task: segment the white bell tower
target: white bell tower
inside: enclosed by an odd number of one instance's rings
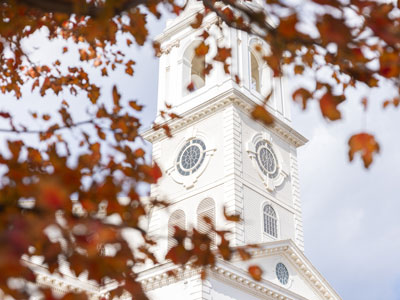
[[[196,208],[207,198],[213,207],[213,219],[217,226],[227,226],[235,232],[232,238],[235,245],[239,245],[286,239],[291,239],[303,250],[303,236],[297,165],[296,148],[307,141],[291,127],[289,99],[284,95],[283,79],[275,79],[261,57],[269,47],[257,38],[222,25],[223,33],[216,29],[217,16],[211,14],[203,22],[203,26],[195,30],[190,26],[196,13],[204,8],[201,1],[191,1],[181,16],[167,23],[167,27],[158,38],[162,51],[160,59],[158,108],[163,110],[166,103],[173,106],[174,111],[183,118],[168,122],[174,136],[168,139],[161,131],[147,134],[147,139],[153,143],[153,159],[161,165],[165,175],[158,185],[152,187],[152,196],[169,200],[172,204],[167,213],[180,209],[185,217],[185,227],[198,225]],[[275,89],[267,108],[275,116],[276,122],[271,128],[253,120],[249,115],[254,105],[262,102],[271,89]],[[215,63],[210,73],[204,77],[202,70],[214,55],[218,47],[231,48],[230,74],[226,74],[221,63]],[[205,28],[214,35],[215,39],[209,38],[209,51],[205,57],[196,57],[194,50],[200,42],[200,35]],[[166,216],[157,218],[155,211],[151,224],[151,230],[168,237]],[[239,224],[227,224],[221,212],[224,206],[232,213],[241,214],[244,222]],[[192,81],[194,90],[190,92],[187,87]],[[238,85],[235,80],[236,73],[241,80]],[[272,222],[273,230],[264,222]],[[270,220],[267,213],[272,214]]]
[[[180,275],[173,280],[164,274],[175,267],[169,262],[143,272],[141,276],[142,283],[152,299],[170,299],[168,295],[177,299],[341,299],[303,255],[304,245],[296,148],[308,141],[291,126],[290,99],[285,94],[285,78],[273,78],[270,70],[262,59],[262,55],[268,52],[268,46],[260,39],[222,24],[223,32],[218,31],[216,24],[220,21],[216,15],[209,14],[198,29],[192,28],[196,13],[204,9],[201,1],[190,0],[185,10],[178,18],[168,22],[165,30],[157,39],[161,46],[159,73],[158,110],[163,110],[166,104],[173,106],[174,110],[181,118],[168,121],[173,137],[169,139],[163,131],[149,131],[143,136],[153,144],[153,158],[162,168],[164,175],[157,185],[152,186],[150,195],[172,203],[167,209],[156,209],[152,214],[148,231],[159,239],[159,256],[163,258],[173,243],[169,237],[173,234],[173,226],[184,228],[204,228],[203,216],[207,215],[219,229],[228,229],[232,231],[230,238],[233,245],[260,244],[261,248],[254,253],[254,263],[262,266],[264,273],[262,282],[256,282],[247,275],[245,262],[230,263],[221,261],[211,270],[210,277],[203,282],[197,273],[189,268],[180,269]],[[272,88],[274,93],[267,105],[275,120],[274,124],[268,127],[252,119],[250,114],[255,104],[261,104]],[[204,76],[202,71],[219,48],[231,48],[230,74],[226,74],[221,63],[216,62],[208,75]],[[214,37],[208,39],[209,51],[204,57],[195,56],[194,49],[199,45],[204,28]],[[223,214],[224,206],[229,214],[240,214],[244,221],[237,223],[227,222]],[[187,87],[192,82],[193,91],[188,91]],[[240,83],[236,82],[235,75],[239,75]],[[163,122],[158,116],[156,122]]]

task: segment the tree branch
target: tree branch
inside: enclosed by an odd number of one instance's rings
[[[41,134],[49,132],[54,132],[65,129],[70,128],[76,127],[87,124],[92,124],[94,123],[94,119],[88,119],[90,120],[81,121],[70,125],[66,125],[62,126],[52,129],[51,128],[47,130],[26,130],[8,129],[0,128],[0,133],[8,133],[27,134]]]

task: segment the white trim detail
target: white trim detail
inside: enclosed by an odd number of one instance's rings
[[[273,144],[272,140],[272,136],[267,132],[258,133],[254,135],[250,142],[248,142],[247,147],[247,152],[249,156],[252,161],[254,167],[257,171],[261,179],[266,187],[268,191],[273,192],[278,187],[283,184],[284,180],[288,177],[290,171],[288,169],[282,158],[280,153]],[[270,145],[273,150],[276,156],[276,160],[278,170],[278,174],[272,178],[264,173],[260,168],[257,162],[256,154],[256,144],[260,141],[266,141]]]
[[[180,142],[170,163],[170,167],[166,170],[166,174],[172,177],[173,180],[178,183],[183,185],[187,189],[192,188],[202,174],[206,168],[208,164],[216,149],[207,139],[205,135],[197,131],[196,127],[192,127],[187,129],[185,139]],[[185,176],[179,173],[177,169],[177,158],[182,148],[187,142],[197,138],[202,140],[206,146],[204,153],[205,155],[204,160],[201,164],[197,170],[189,175]]]

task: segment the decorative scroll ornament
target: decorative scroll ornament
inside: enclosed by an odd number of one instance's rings
[[[266,132],[256,134],[248,144],[247,149],[249,156],[252,161],[254,166],[261,178],[263,182],[267,189],[271,192],[275,191],[276,187],[280,186],[288,175],[287,166],[284,164],[280,154],[273,146],[271,136]]]
[[[205,137],[197,132],[196,128],[190,128],[187,132],[185,139],[181,142],[179,147],[173,158],[172,166],[167,169],[166,173],[172,177],[177,183],[181,184],[188,189],[194,186],[201,174],[203,173],[207,166],[211,157],[215,151],[215,148],[211,148]]]

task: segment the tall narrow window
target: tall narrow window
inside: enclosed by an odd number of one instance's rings
[[[261,92],[260,75],[260,70],[258,62],[256,58],[252,52],[251,55],[251,87],[254,91],[255,90],[260,93]]]
[[[210,230],[210,226],[204,219],[204,217],[208,217],[210,220],[212,225],[215,225],[215,204],[213,199],[209,198],[207,198],[200,202],[197,211],[198,218],[197,223],[197,227],[200,233],[208,233],[211,240],[214,245],[215,243],[215,233],[214,233],[209,232],[209,228]]]
[[[204,72],[205,68],[205,56],[200,56],[194,55],[191,62],[191,81],[195,90],[199,89],[205,85],[205,76]]]
[[[272,207],[272,206],[267,204],[267,205],[264,206],[264,232],[276,238],[277,236],[277,219],[275,211]]]
[[[186,224],[186,220],[184,211],[179,209],[179,210],[174,211],[170,216],[168,223],[168,250],[175,246],[177,242],[176,241],[173,237],[173,236],[175,232],[175,226],[176,226],[182,229],[185,229]]]

